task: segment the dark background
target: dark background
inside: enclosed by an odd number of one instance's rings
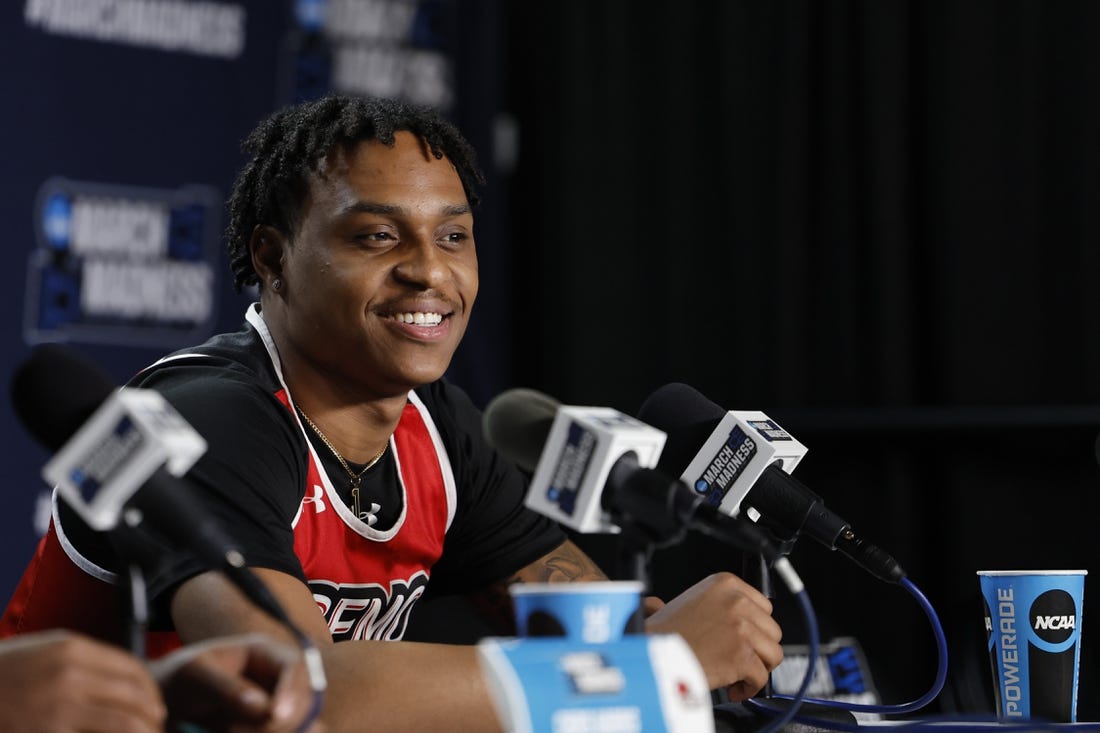
[[[1099,4],[1085,2],[576,2],[509,5],[509,94],[525,135],[511,203],[514,304],[511,342],[524,348],[513,379],[576,404],[608,404],[634,412],[648,393],[668,381],[686,381],[726,408],[765,410],[810,447],[797,475],[865,535],[896,556],[941,614],[955,655],[945,709],[970,705],[987,694],[976,570],[983,568],[1091,567],[1096,558],[1098,352],[1097,249]],[[928,623],[905,592],[875,579],[804,539],[792,556],[829,631],[859,637],[887,702],[915,699],[932,680],[934,655]],[[653,581],[667,593],[708,570],[735,567],[725,549],[698,540],[656,558]],[[1080,698],[1082,720],[1098,715],[1091,659],[1086,658]],[[792,615],[788,637],[801,629]]]
[[[743,1],[569,0],[551,3],[439,0],[414,4],[432,16],[454,68],[452,116],[480,150],[491,181],[477,225],[483,285],[471,333],[451,373],[482,404],[509,386],[534,387],[570,404],[608,405],[633,413],[649,393],[668,381],[686,381],[726,408],[765,410],[811,449],[797,475],[866,536],[895,555],[940,613],[953,649],[952,681],[938,708],[979,709],[988,686],[981,648],[978,568],[1092,567],[1098,479],[1094,445],[1100,422],[1100,250],[1097,246],[1100,133],[1100,5],[1086,0]],[[34,246],[34,194],[49,176],[170,188],[200,182],[225,193],[240,162],[236,144],[258,119],[287,100],[285,72],[292,3],[247,2],[247,46],[239,59],[217,60],[48,34],[24,24],[21,2],[0,9],[0,97],[7,140],[0,191],[7,254],[2,301],[0,376],[5,382],[30,347],[22,330],[27,257]],[[904,590],[878,582],[837,555],[802,540],[791,554],[829,634],[859,638],[887,703],[915,699],[931,684],[935,660],[929,624]],[[8,471],[0,585],[12,589],[33,547],[32,508],[45,455],[5,409],[0,421]],[[741,569],[741,557],[709,541],[694,538],[654,558],[654,590],[668,597],[712,570]],[[121,380],[165,349],[77,344]],[[1086,624],[1080,717],[1097,720],[1097,677]],[[236,328],[248,298],[231,294],[227,278],[219,284],[219,329]],[[798,618],[780,592],[776,601],[791,641],[800,635]],[[615,557],[609,538],[583,539],[597,558]]]

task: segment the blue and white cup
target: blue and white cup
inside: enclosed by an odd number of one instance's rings
[[[512,585],[510,589],[514,605],[518,637],[561,636],[582,643],[599,644],[618,640],[623,637],[633,616],[639,609],[644,585],[639,581],[603,581],[572,583],[526,583]]]
[[[999,717],[1006,720],[1043,720],[1053,722],[1076,722],[1076,712],[1085,570],[1012,570],[1008,571],[978,571],[985,608],[985,624],[992,667],[995,698]]]

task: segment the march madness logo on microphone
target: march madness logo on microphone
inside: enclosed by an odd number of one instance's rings
[[[703,496],[708,504],[717,507],[757,452],[756,442],[738,425],[731,430],[729,437],[722,445],[716,455],[708,464],[695,484],[695,491]]]
[[[568,428],[567,438],[559,459],[558,465],[550,485],[547,489],[547,499],[558,505],[561,511],[570,516],[574,514],[582,480],[587,472],[598,442],[598,436],[577,422],[571,422]]]
[[[793,437],[772,420],[749,420],[748,423],[752,428],[756,430],[769,442],[778,441],[792,441]]]

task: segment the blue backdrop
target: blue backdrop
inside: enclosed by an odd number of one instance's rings
[[[43,518],[35,508],[47,489],[38,474],[49,453],[26,434],[10,406],[9,386],[14,370],[36,342],[65,341],[92,358],[119,382],[166,351],[201,340],[215,331],[237,329],[250,296],[233,293],[221,237],[224,198],[242,161],[238,144],[258,120],[286,102],[317,97],[329,90],[400,97],[445,109],[481,150],[487,149],[495,105],[492,3],[455,1],[347,0],[200,2],[193,0],[25,0],[0,7],[0,99],[4,100],[5,149],[0,197],[6,259],[0,296],[0,380],[5,386],[0,431],[7,473],[3,488],[6,510],[0,518],[0,593],[6,601],[32,553]],[[495,389],[496,372],[472,356],[493,339],[493,320],[482,318],[453,368],[480,400]],[[493,214],[484,211],[478,221],[482,259],[493,263]],[[460,35],[472,42],[467,46],[453,42]],[[492,304],[492,285],[482,291]]]

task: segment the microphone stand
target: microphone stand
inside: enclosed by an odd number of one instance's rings
[[[742,560],[742,578],[759,590],[764,596],[770,600],[774,598],[773,586],[767,559],[762,553],[746,553]],[[712,705],[729,705],[730,701],[725,687],[711,691]],[[758,693],[758,697],[770,698],[773,693],[771,674],[770,673],[763,689]]]
[[[196,557],[207,562],[210,568],[221,572],[257,607],[285,626],[294,635],[303,654],[312,697],[310,710],[300,730],[305,730],[319,716],[327,686],[327,682],[320,653],[316,645],[291,619],[276,598],[262,581],[249,570],[241,553],[222,540],[221,529],[210,522],[206,526],[188,528],[213,538],[211,542],[197,546]],[[127,507],[122,513],[120,523],[108,533],[118,558],[127,558],[127,584],[119,586],[127,598],[127,631],[130,650],[144,660],[146,632],[148,624],[148,602],[143,572],[154,567],[156,553],[150,551],[149,545],[158,541],[137,531],[144,518],[141,509]],[[222,547],[230,547],[224,555],[220,554]]]
[[[716,733],[753,733],[767,724],[767,718],[739,703],[731,703],[723,689],[712,692],[712,699],[716,713]],[[768,561],[762,553],[746,553],[743,558],[743,578],[770,600],[774,599],[773,585]],[[831,721],[844,726],[855,726],[857,722],[852,712],[806,702],[802,702],[799,713],[807,719],[820,719],[823,725]],[[768,702],[768,706],[784,708],[788,701],[775,699],[772,678],[770,672],[765,686],[755,697]],[[789,555],[798,537],[797,532],[783,540],[771,531],[772,537],[783,556]],[[799,733],[826,733],[831,729],[808,723],[795,723],[788,726],[788,730],[793,730]]]
[[[125,564],[120,574],[118,589],[125,611],[125,630],[127,647],[138,659],[146,659],[146,634],[149,622],[149,609],[144,567],[140,559],[151,556],[147,549],[148,541],[144,541],[137,533],[132,518],[124,512],[120,523],[108,533],[117,558],[123,559]]]
[[[144,659],[146,651],[145,637],[148,626],[149,617],[144,576],[142,569],[138,564],[130,563],[127,567],[128,588],[124,588],[122,592],[128,599],[129,612],[127,622],[127,645],[130,651],[139,659]]]
[[[758,589],[764,597],[771,601],[775,598],[770,569],[767,561],[763,554],[746,554],[743,559],[744,579]],[[770,672],[766,684],[758,695],[769,699],[773,693],[772,676]],[[784,556],[788,555],[788,551],[785,547],[783,551]]]
[[[641,523],[631,520],[620,521],[621,532],[618,559],[616,569],[616,580],[636,580],[642,582],[643,594],[651,589],[649,573],[650,563],[656,544],[650,533]],[[645,632],[645,618],[643,606],[640,602],[638,607],[632,615],[626,627],[626,633],[639,634]]]
[[[679,482],[670,481],[652,469],[640,468],[634,453],[627,453],[615,462],[608,475],[607,484],[616,488],[605,491],[602,497],[603,505],[620,528],[620,544],[616,579],[641,581],[644,592],[650,590],[649,565],[655,548],[668,546],[682,542],[688,532],[688,523],[682,519],[674,509]],[[643,633],[645,629],[644,607],[640,604],[627,625],[627,633]]]

